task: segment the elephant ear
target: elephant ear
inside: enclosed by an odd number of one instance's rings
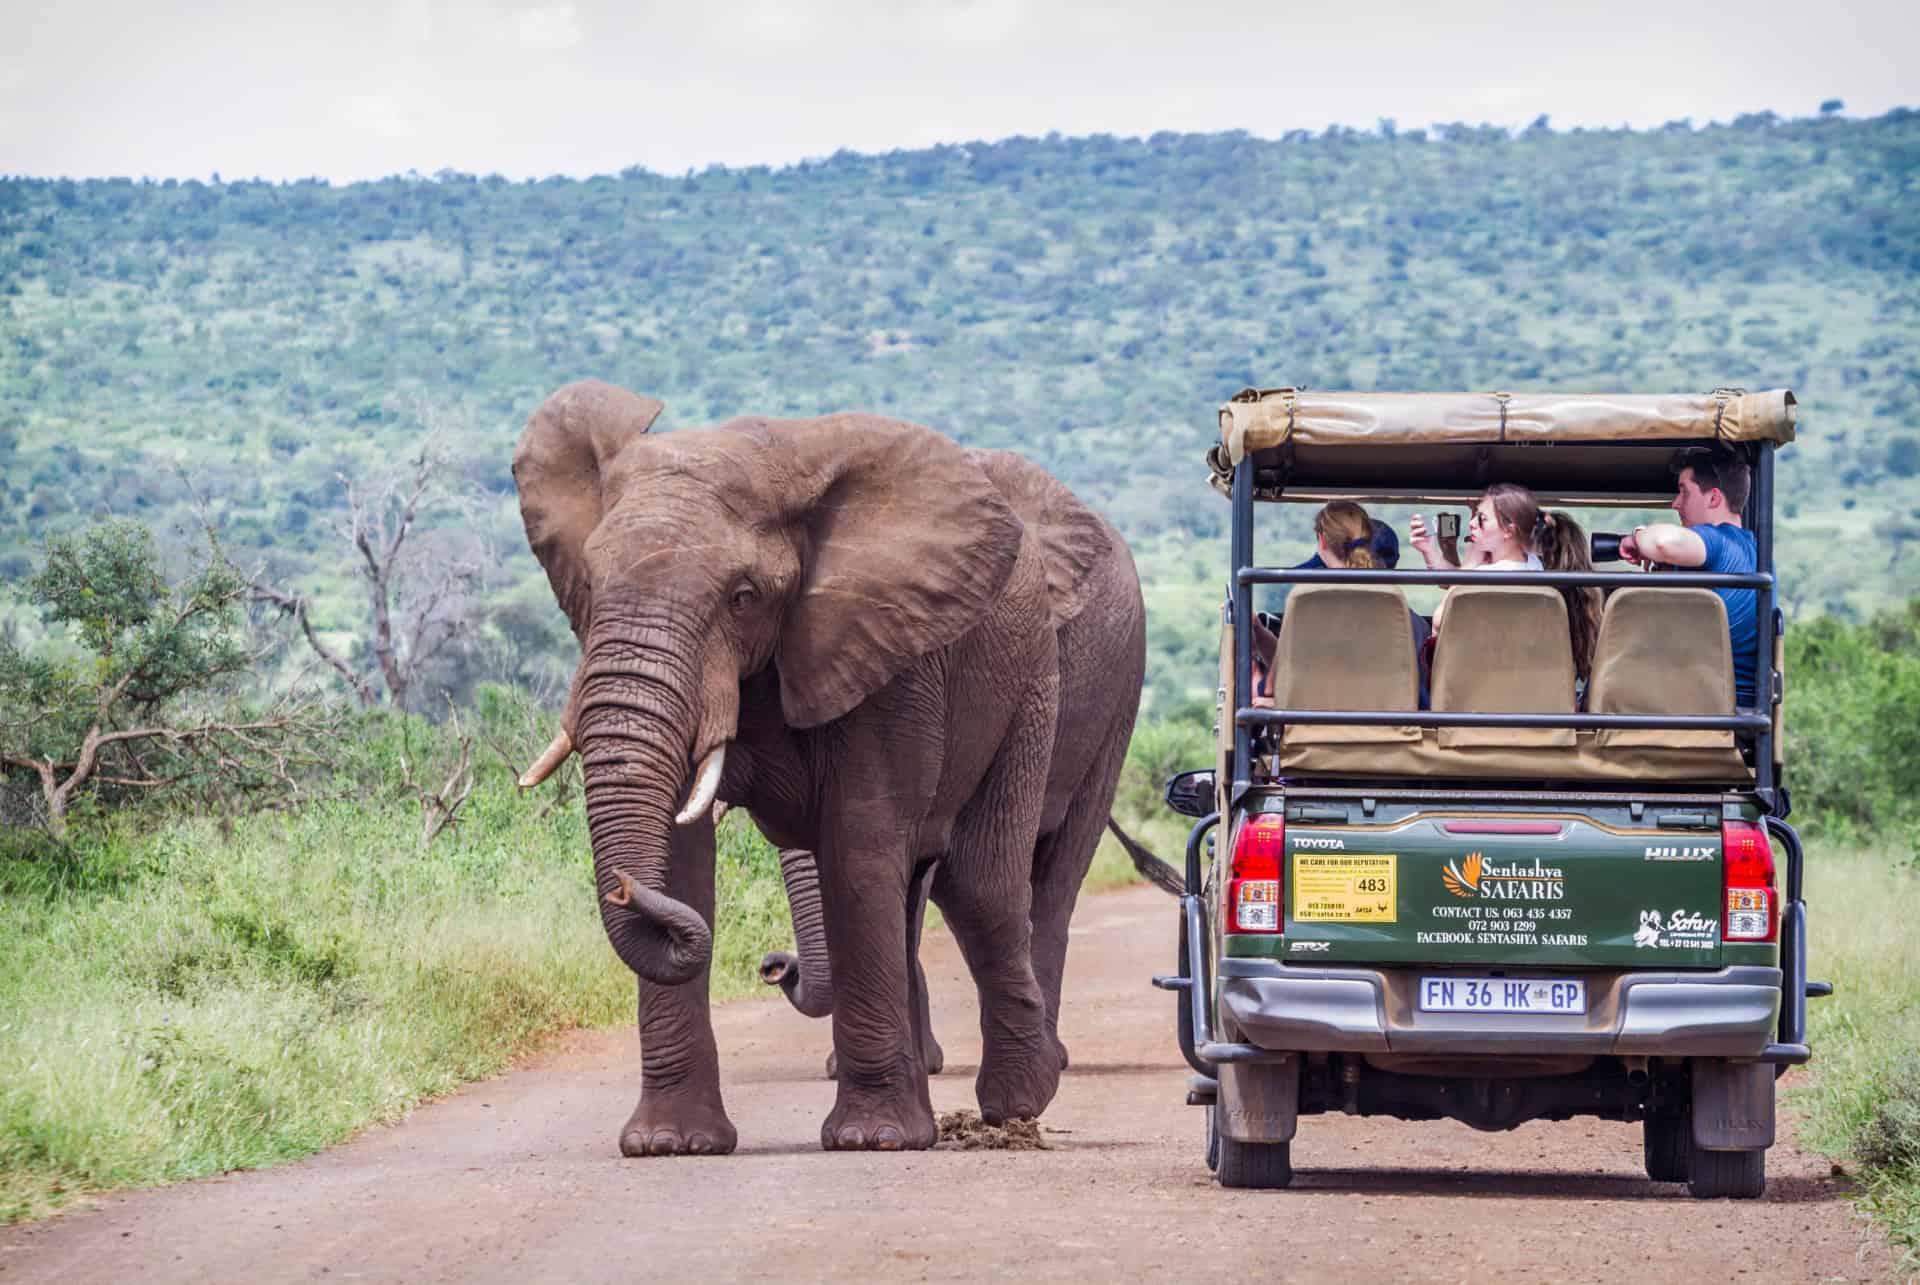
[[[1022,546],[1023,524],[974,458],[957,444],[927,428],[864,415],[841,415],[757,426],[777,467],[788,521],[800,531],[803,581],[785,616],[777,652],[784,715],[792,727],[812,727],[842,716],[918,659],[957,640],[983,620],[1006,586]]]
[[[974,448],[970,451],[1037,541],[1045,565],[1051,616],[1056,629],[1077,617],[1086,608],[1099,586],[1095,573],[1112,555],[1119,538],[1110,525],[1046,470],[1015,452]]]
[[[664,408],[661,402],[600,381],[582,381],[566,385],[551,395],[530,417],[515,452],[512,467],[529,544],[545,570],[553,590],[576,635],[584,641],[590,615],[590,590],[584,555],[585,541],[599,524],[606,508],[605,485],[611,461],[624,447],[644,436]]]

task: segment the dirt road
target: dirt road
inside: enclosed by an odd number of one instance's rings
[[[1294,1152],[1296,1188],[1282,1193],[1225,1192],[1212,1184],[1202,1162],[1202,1112],[1183,1104],[1186,1073],[1172,1044],[1171,998],[1146,986],[1170,952],[1174,907],[1161,893],[1144,889],[1083,900],[1075,927],[1062,1028],[1075,1062],[1045,1119],[1050,1151],[827,1155],[817,1145],[833,1087],[820,1076],[829,1032],[774,999],[725,1005],[715,1015],[740,1150],[726,1159],[620,1160],[613,1141],[636,1093],[638,1055],[631,1032],[582,1034],[524,1067],[300,1165],[125,1196],[45,1224],[0,1232],[0,1281],[578,1281],[786,1279],[1167,1279],[1203,1271],[1304,1281],[1850,1281],[1888,1278],[1887,1251],[1841,1198],[1826,1163],[1781,1145],[1772,1154],[1764,1202],[1699,1202],[1641,1175],[1638,1125],[1539,1123],[1489,1136],[1452,1123],[1416,1124],[1326,1116],[1304,1118]],[[928,973],[950,1068],[932,1084],[936,1110],[971,1107],[977,1043],[972,995],[950,937],[927,939]]]

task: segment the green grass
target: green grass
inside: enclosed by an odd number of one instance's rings
[[[1882,1223],[1903,1255],[1904,1270],[1920,1269],[1920,931],[1920,870],[1915,869],[1919,836],[1848,849],[1816,844],[1808,859],[1810,975],[1834,982],[1835,996],[1810,1002],[1810,1039],[1815,1052],[1812,1075],[1787,1098],[1803,1118],[1801,1140],[1846,1164],[1861,1185],[1862,1201]]]
[[[403,797],[364,798],[245,818],[226,830],[206,819],[177,819],[140,834],[129,821],[87,841],[84,863],[53,855],[0,857],[0,1223],[39,1215],[86,1191],[144,1185],[295,1159],[474,1079],[489,1076],[559,1029],[631,1021],[634,980],[607,947],[595,912],[584,815],[578,803],[541,817],[542,797],[518,797],[503,767],[488,764],[458,827],[420,853],[418,805]],[[752,971],[764,950],[791,937],[774,855],[742,817],[722,824],[715,994],[730,997],[759,987]]]

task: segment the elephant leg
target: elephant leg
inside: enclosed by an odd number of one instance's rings
[[[910,908],[908,950],[914,988],[915,1031],[921,1060],[928,1075],[937,1075],[944,1069],[944,1052],[934,1035],[931,1025],[929,996],[924,969],[920,959],[920,947],[926,912],[938,863],[929,863],[914,881]]]
[[[944,1069],[944,1051],[933,1034],[930,1016],[930,1002],[924,969],[918,954],[936,863],[929,863],[914,879],[912,900],[909,910],[907,953],[911,966],[912,999],[911,1008],[915,1017],[915,1034],[921,1061],[928,1076],[937,1075]],[[838,1079],[838,1055],[830,1051],[826,1061],[826,1079]]]
[[[821,853],[820,869],[833,962],[833,1034],[837,1068],[837,1099],[822,1128],[822,1146],[829,1150],[914,1150],[930,1148],[938,1137],[924,1071],[915,1042],[907,944],[909,939],[910,875],[898,855],[912,846],[905,842],[887,842],[876,849],[847,847]]]
[[[720,1092],[717,1051],[709,1010],[710,965],[683,985],[663,986],[641,979],[638,984],[638,1023],[642,1057],[642,1087],[639,1102],[621,1131],[618,1145],[624,1156],[730,1153],[735,1148],[738,1135],[724,1108]],[[713,831],[710,824],[679,828],[673,836],[666,891],[695,910],[711,927],[715,904]]]
[[[1047,1035],[1045,999],[1032,965],[1031,870],[1044,791],[1044,773],[1033,770],[1049,761],[1054,723],[1051,685],[1037,685],[983,785],[956,822],[950,854],[937,869],[933,891],[979,990],[983,1052],[975,1088],[983,1119],[991,1123],[1038,1116],[1057,1092],[1060,1071],[1058,1055]]]
[[[1070,803],[1059,827],[1039,840],[1034,859],[1032,909],[1034,970],[1046,1002],[1046,1030],[1064,1071],[1069,1064],[1068,1051],[1059,1037],[1058,1028],[1070,924],[1081,885],[1105,830],[1131,726],[1110,735]]]

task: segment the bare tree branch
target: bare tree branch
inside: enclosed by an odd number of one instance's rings
[[[456,734],[459,752],[455,764],[438,791],[430,791],[415,782],[409,757],[410,739],[404,728],[400,756],[403,786],[416,796],[422,809],[422,828],[420,844],[423,853],[444,829],[458,822],[458,812],[471,794],[475,781],[471,765],[472,735],[462,733],[457,712],[449,699],[449,721]]]
[[[376,704],[378,697],[373,687],[363,676],[356,674],[348,664],[319,638],[311,623],[309,598],[302,594],[286,592],[264,583],[258,576],[250,581],[250,601],[269,603],[295,619],[312,650],[327,664],[344,678],[362,704],[368,706]]]

